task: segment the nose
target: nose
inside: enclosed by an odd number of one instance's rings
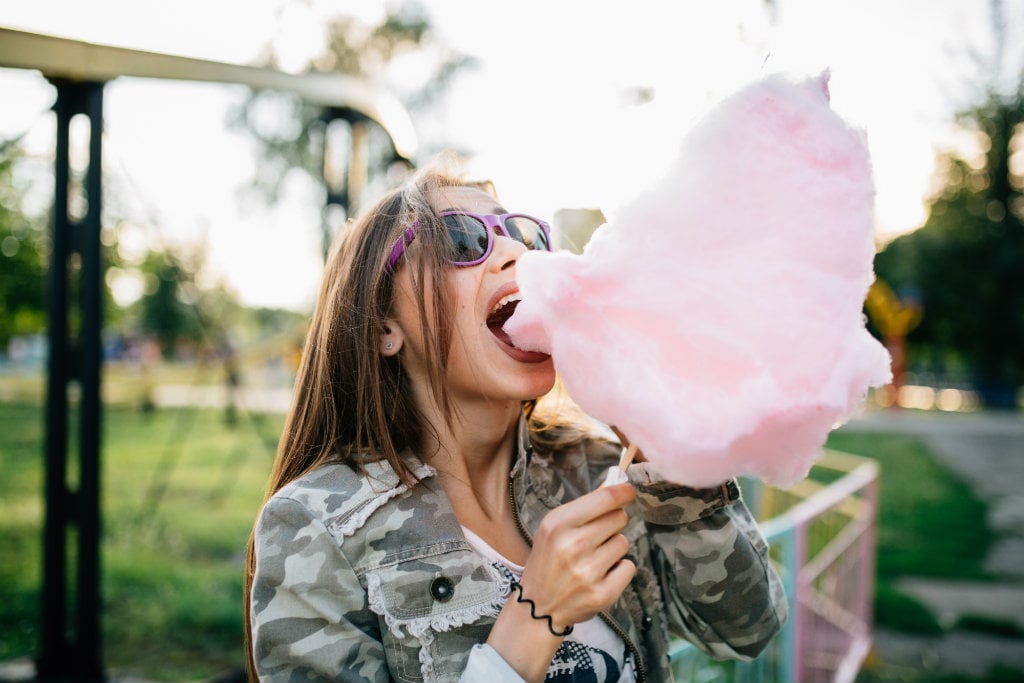
[[[488,260],[489,266],[498,271],[514,266],[519,256],[527,250],[526,244],[507,236],[505,232],[496,226],[493,230],[493,241],[492,252]]]

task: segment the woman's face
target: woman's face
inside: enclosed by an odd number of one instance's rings
[[[510,297],[517,298],[518,290],[515,280],[517,258],[527,250],[523,244],[496,233],[492,250],[486,261],[475,266],[450,268],[446,275],[453,306],[453,334],[445,377],[453,399],[458,403],[476,400],[523,401],[543,395],[554,385],[555,373],[550,356],[521,350],[511,345],[501,330],[501,324],[509,315],[495,315],[500,303]],[[402,362],[421,395],[427,391],[425,364],[417,305],[408,268],[399,267],[397,275],[393,315],[403,333]],[[438,212],[453,209],[485,214],[506,213],[493,197],[478,189],[467,187],[438,188],[430,197],[433,209]]]

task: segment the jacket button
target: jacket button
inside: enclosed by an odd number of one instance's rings
[[[454,585],[450,578],[442,576],[434,579],[431,584],[430,591],[434,599],[440,602],[447,602],[454,596]]]
[[[645,615],[642,620],[642,627],[645,631],[649,629],[653,623],[653,619],[649,615]]]

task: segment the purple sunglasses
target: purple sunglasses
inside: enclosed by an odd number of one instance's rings
[[[460,267],[474,266],[486,260],[492,251],[495,228],[505,236],[521,243],[531,250],[551,251],[550,230],[547,223],[537,218],[524,214],[477,214],[472,211],[442,211],[439,215],[443,220],[451,241],[452,253],[448,260],[454,265]],[[387,263],[387,272],[393,272],[406,247],[415,239],[416,231],[421,225],[416,220],[411,226],[405,229],[392,248]]]

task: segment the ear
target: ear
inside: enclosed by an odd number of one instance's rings
[[[385,322],[380,338],[379,352],[384,356],[388,357],[397,355],[401,347],[404,340],[404,336],[399,325],[394,320],[388,319]]]

